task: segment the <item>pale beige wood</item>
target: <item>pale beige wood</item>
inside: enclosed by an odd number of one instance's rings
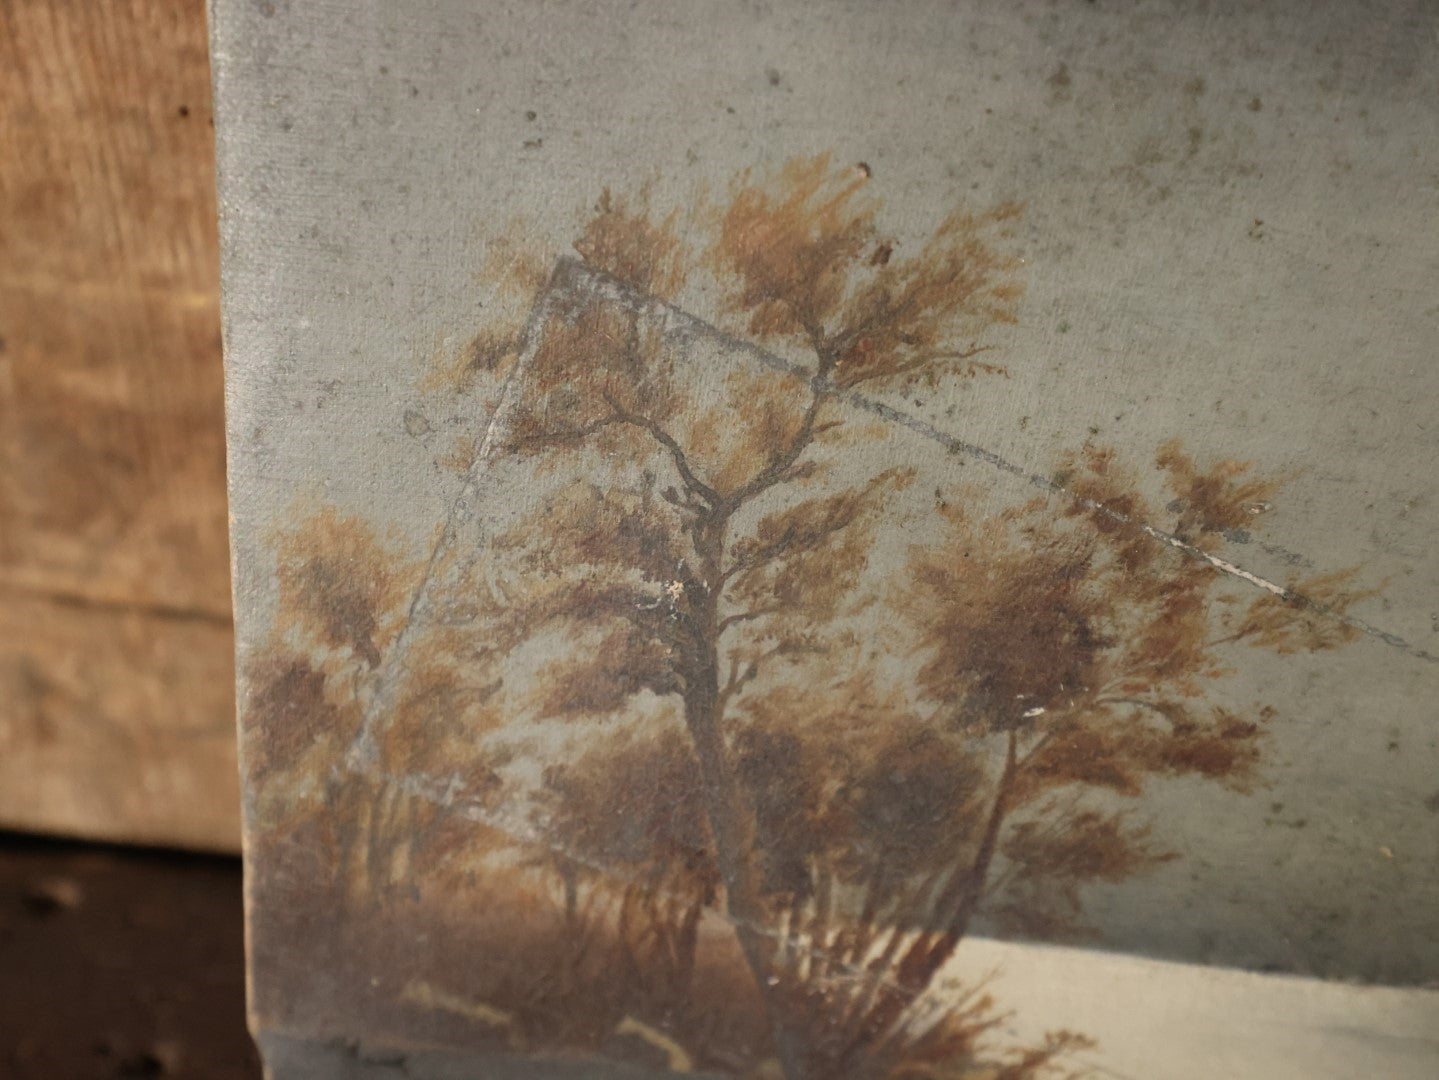
[[[225,849],[239,844],[229,674],[231,665],[212,129],[203,0],[132,0],[108,5],[0,0],[0,338],[0,678],[6,689],[0,701],[0,824]]]

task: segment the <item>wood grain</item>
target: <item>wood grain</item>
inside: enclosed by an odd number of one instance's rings
[[[43,831],[92,835],[208,849],[231,845],[239,800],[230,715],[232,692],[229,627],[223,623],[121,608],[110,609],[48,599],[18,599],[12,594],[0,608],[0,695],[5,703],[5,724],[0,727],[0,789],[7,826]]]
[[[233,752],[222,395],[211,111],[204,8],[201,0],[135,0],[104,4],[0,0],[0,297],[0,700],[0,824],[135,840],[232,849],[238,842],[238,809]]]

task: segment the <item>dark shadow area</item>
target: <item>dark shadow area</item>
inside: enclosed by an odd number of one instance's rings
[[[259,1059],[245,1027],[241,868],[239,859],[97,845],[0,833],[0,1075],[17,1080],[173,1078],[200,1080],[254,1080],[260,1076]]]

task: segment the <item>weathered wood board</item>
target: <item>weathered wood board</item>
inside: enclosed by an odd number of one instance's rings
[[[1018,3],[578,2],[285,5],[218,0],[214,7],[235,576],[255,1026],[278,1077],[702,1075],[753,1079],[1429,1076],[1439,1067],[1439,621],[1436,482],[1439,312],[1439,10],[1421,6]]]
[[[238,847],[238,790],[230,691],[231,657],[213,155],[205,14],[203,3],[142,0],[91,5],[8,0],[0,5],[0,352],[0,826],[229,850]]]

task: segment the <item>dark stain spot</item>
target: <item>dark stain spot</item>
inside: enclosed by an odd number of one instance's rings
[[[770,86],[775,87],[779,86],[781,79],[781,75],[777,69],[771,67],[766,69],[765,74],[767,80]]]
[[[77,881],[67,877],[42,879],[27,886],[22,895],[22,901],[26,909],[35,917],[42,918],[56,915],[79,908],[83,901],[83,892]]]
[[[118,1076],[130,1078],[153,1078],[177,1075],[181,1064],[180,1046],[167,1042],[162,1042],[145,1051],[124,1058],[118,1062]]]
[[[532,122],[537,119],[537,112],[534,110],[528,110],[525,114],[525,120]]]
[[[190,114],[190,110],[188,106],[182,104],[178,109],[178,116],[181,118],[188,118]]]
[[[1424,803],[1425,807],[1430,811],[1435,813],[1439,813],[1439,790],[1437,790],[1427,798]]]
[[[1184,84],[1183,91],[1188,95],[1192,97],[1198,97],[1204,94],[1206,90],[1206,80],[1202,77],[1195,77]]]
[[[1252,112],[1258,112],[1262,110],[1263,106],[1261,98],[1257,96],[1251,98],[1247,105],[1248,110]]]

